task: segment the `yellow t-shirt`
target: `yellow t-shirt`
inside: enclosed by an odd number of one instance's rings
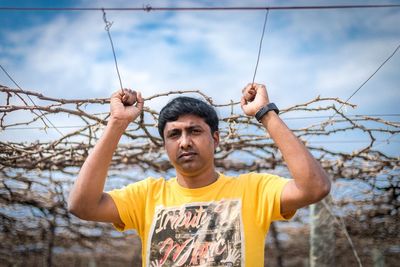
[[[230,177],[220,174],[219,179],[211,185],[196,189],[190,189],[180,186],[175,178],[169,180],[149,178],[122,188],[108,192],[116,204],[120,217],[124,225],[114,225],[119,230],[135,229],[138,233],[142,240],[142,252],[143,266],[251,266],[264,266],[264,243],[270,224],[274,220],[289,219],[293,214],[284,219],[280,212],[280,197],[284,186],[289,180],[274,175],[266,174],[249,173],[238,177]]]

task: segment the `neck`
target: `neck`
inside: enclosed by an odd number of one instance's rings
[[[177,181],[180,186],[187,188],[192,189],[204,187],[213,183],[218,179],[219,175],[216,171],[214,166],[206,171],[203,171],[199,173],[192,174],[180,172],[177,169]]]

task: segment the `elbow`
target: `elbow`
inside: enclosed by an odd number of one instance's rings
[[[331,189],[331,183],[327,175],[324,173],[320,178],[320,183],[318,187],[315,189],[317,189],[315,193],[315,202],[321,201],[323,199],[330,193]]]
[[[319,201],[323,199],[330,194],[331,187],[331,183],[329,182],[328,181],[327,185],[322,188],[320,194],[318,202]]]
[[[88,220],[87,215],[86,217],[86,212],[82,209],[82,205],[81,205],[75,201],[69,200],[67,204],[67,208],[68,212],[69,213],[79,218],[84,220]]]
[[[70,200],[69,200],[67,204],[67,207],[68,213],[72,214],[77,217],[80,218],[80,214],[81,214],[79,210],[79,208],[77,204]]]

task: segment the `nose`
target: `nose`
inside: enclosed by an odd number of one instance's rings
[[[185,150],[191,147],[191,143],[192,141],[190,135],[189,135],[185,133],[184,132],[181,136],[180,141],[180,148],[183,150]]]

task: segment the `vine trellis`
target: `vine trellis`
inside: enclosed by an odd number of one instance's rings
[[[129,250],[126,240],[132,237],[118,234],[108,225],[81,221],[67,212],[66,199],[76,174],[107,123],[109,98],[85,99],[60,99],[21,89],[15,89],[0,85],[2,100],[0,107],[0,124],[2,136],[17,131],[40,131],[48,133],[45,141],[34,141],[27,137],[25,142],[0,141],[0,210],[1,230],[0,261],[12,264],[23,261],[14,255],[39,255],[51,266],[57,257],[70,253],[103,253],[107,251],[114,251],[113,257],[127,258],[122,251]],[[387,155],[378,149],[383,137],[389,144],[400,131],[400,123],[375,116],[351,116],[337,106],[354,107],[354,105],[333,97],[318,97],[307,102],[282,109],[282,118],[308,113],[317,118],[322,114],[335,112],[336,116],[306,127],[291,127],[294,133],[305,142],[310,151],[317,157],[336,185],[349,180],[361,189],[351,198],[340,194],[334,195],[336,206],[332,209],[347,222],[347,228],[356,246],[362,246],[363,238],[367,237],[384,242],[400,238],[398,223],[400,207],[400,162],[398,156]],[[240,112],[239,102],[215,103],[212,98],[199,90],[185,91],[171,91],[146,97],[143,116],[130,125],[116,151],[110,169],[110,176],[107,187],[111,188],[144,178],[148,175],[173,176],[173,168],[164,154],[162,143],[156,128],[158,113],[152,106],[157,102],[166,102],[172,95],[193,94],[214,106],[220,116],[221,143],[216,152],[216,166],[221,171],[231,173],[246,171],[273,172],[287,175],[285,164],[279,152],[260,124]],[[342,134],[362,133],[367,143],[352,151],[343,151],[323,144],[317,145],[310,140],[324,136],[335,141],[335,135]],[[296,240],[305,232],[304,227],[299,226],[284,230]],[[52,121],[62,121],[65,125],[54,123],[63,136],[52,134],[53,128],[44,117]],[[339,240],[338,247],[346,248],[346,242],[343,236]],[[305,225],[304,215],[294,219]],[[28,97],[35,98],[35,104],[29,104]],[[278,240],[276,233],[274,244],[287,241]],[[279,257],[289,252],[277,251]]]

